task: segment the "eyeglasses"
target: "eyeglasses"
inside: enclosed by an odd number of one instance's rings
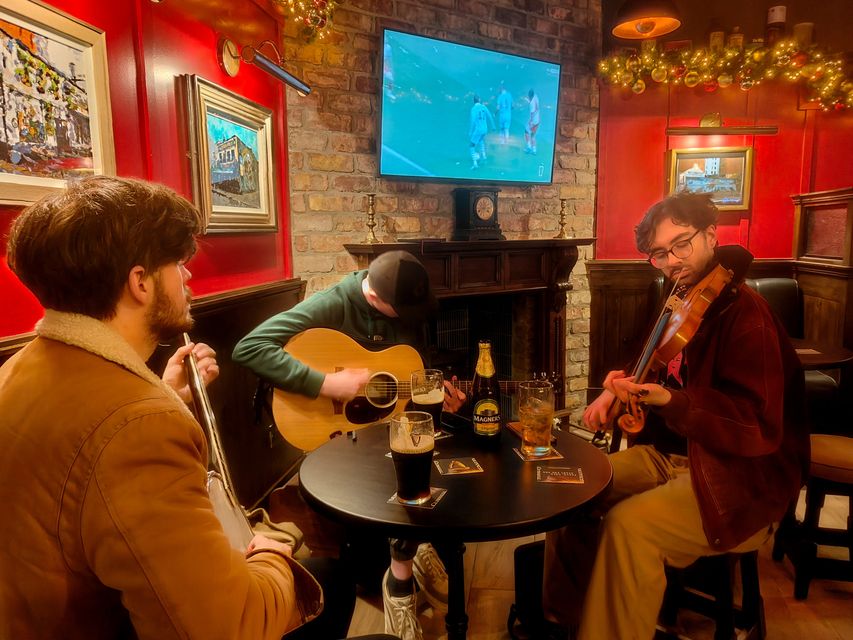
[[[648,260],[655,268],[662,268],[669,262],[669,253],[680,259],[685,259],[692,255],[693,251],[692,239],[704,229],[699,229],[687,239],[674,243],[670,249],[665,251],[661,250],[650,254]]]

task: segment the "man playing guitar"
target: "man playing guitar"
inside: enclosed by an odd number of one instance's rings
[[[315,370],[282,349],[296,335],[313,328],[328,328],[342,332],[364,346],[373,348],[401,344],[417,345],[423,321],[437,306],[425,267],[412,255],[403,251],[390,251],[377,256],[368,269],[347,275],[342,281],[262,323],[235,346],[232,359],[283,390],[312,398],[325,397],[340,402],[353,398],[368,380],[370,373],[366,368],[346,368],[330,373]],[[383,580],[383,601],[385,612],[385,631],[407,640],[421,640],[422,634],[415,610],[416,602],[413,575],[424,594],[433,606],[447,608],[447,577],[443,565],[431,545],[395,539],[391,541],[391,565]],[[464,400],[464,393],[446,383],[445,411],[456,411]]]

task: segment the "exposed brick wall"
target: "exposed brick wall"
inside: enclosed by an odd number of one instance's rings
[[[594,67],[600,52],[601,0],[344,0],[334,14],[332,30],[321,40],[306,45],[286,28],[284,47],[286,66],[314,88],[308,98],[300,98],[288,88],[288,128],[291,224],[295,275],[308,281],[308,295],[329,286],[357,266],[341,245],[360,242],[366,237],[367,193],[376,193],[377,237],[391,242],[399,235],[450,237],[452,230],[452,185],[377,178],[377,146],[381,29],[385,27],[562,63],[562,71],[556,159],[552,186],[501,187],[499,207],[501,227],[508,239],[552,237],[558,229],[560,198],[568,199],[569,231],[576,236],[592,236],[595,183],[598,98]],[[582,407],[587,383],[589,334],[589,292],[584,261],[591,251],[584,247],[572,279],[575,289],[569,293],[567,406]]]

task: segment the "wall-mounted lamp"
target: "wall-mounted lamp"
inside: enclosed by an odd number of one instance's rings
[[[239,52],[237,45],[231,40],[227,38],[221,38],[218,44],[217,52],[219,63],[224,72],[234,78],[239,70],[241,60],[259,67],[279,80],[294,88],[300,96],[305,97],[311,92],[311,88],[305,83],[285,70],[281,65],[281,58],[278,51],[273,42],[268,40],[263,42],[257,47],[246,45]],[[260,53],[258,49],[266,45],[270,46],[275,53],[276,61]]]
[[[281,57],[275,44],[268,40],[261,43],[259,46],[269,45],[275,53],[276,61],[260,53],[257,48],[249,45],[244,46],[241,52],[241,57],[243,61],[257,66],[276,78],[294,88],[300,96],[305,97],[311,92],[311,88],[301,80],[288,72],[281,65]]]
[[[659,37],[674,31],[682,25],[676,6],[669,0],[626,0],[617,12],[616,17],[616,23],[612,30],[612,34],[617,37],[627,39],[642,39]]]

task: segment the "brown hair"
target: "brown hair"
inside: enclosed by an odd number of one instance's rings
[[[658,225],[663,219],[668,218],[675,224],[693,227],[700,230],[716,224],[719,211],[713,203],[709,194],[699,193],[679,192],[660,201],[651,207],[646,213],[641,221],[635,228],[635,237],[637,249],[643,253],[648,254]]]
[[[167,187],[134,179],[94,176],[69,185],[65,191],[44,198],[25,209],[12,224],[8,242],[7,260],[11,269],[34,294],[45,308],[88,315],[103,320],[113,317],[123,287],[132,268],[141,265],[148,274],[170,262],[188,258],[195,250],[195,236],[202,228],[201,216],[192,204]]]

